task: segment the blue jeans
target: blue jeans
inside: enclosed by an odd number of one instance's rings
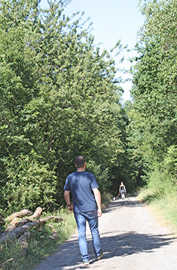
[[[98,225],[98,219],[96,211],[91,211],[89,212],[82,213],[78,212],[74,212],[75,219],[77,224],[78,232],[79,244],[81,256],[83,261],[88,261],[89,259],[87,243],[86,234],[86,221],[88,221],[89,226],[92,236],[92,241],[94,252],[96,257],[100,255],[102,251],[101,249],[100,234],[99,236]]]

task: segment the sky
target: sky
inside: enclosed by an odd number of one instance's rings
[[[102,43],[105,48],[108,49],[112,48],[118,40],[122,40],[123,43],[127,43],[132,47],[136,42],[137,31],[143,23],[144,18],[138,10],[138,0],[72,0],[66,8],[67,14],[71,14],[76,11],[85,11],[85,18],[89,17],[93,25],[93,29],[92,33],[95,37],[95,42]]]
[[[144,20],[144,16],[140,12],[138,8],[138,4],[139,0],[76,0],[72,0],[65,9],[65,13],[69,15],[77,11],[84,11],[85,13],[84,17],[85,19],[89,18],[92,23],[91,33],[95,38],[95,44],[102,48],[109,50],[114,47],[119,39],[123,45],[128,45],[130,49],[134,47],[136,43],[137,39],[137,34],[143,24]],[[130,99],[130,89],[133,83],[128,82],[121,85],[124,89],[123,100],[127,100]],[[129,63],[125,62],[125,67],[129,67]],[[118,61],[115,57],[115,61]],[[131,54],[128,55],[131,56]]]

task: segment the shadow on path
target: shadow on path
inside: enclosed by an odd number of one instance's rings
[[[135,232],[130,232],[119,235],[113,236],[102,236],[102,243],[105,255],[104,258],[109,258],[115,256],[126,256],[132,254],[143,252],[153,252],[154,249],[161,248],[162,246],[166,246],[173,242],[176,238],[171,235],[157,235],[139,234]]]
[[[104,253],[104,260],[117,256],[117,257],[122,256],[127,256],[133,254],[144,252],[153,252],[154,249],[157,249],[163,246],[166,246],[173,242],[176,238],[171,235],[158,235],[138,234],[132,231],[122,234],[118,234],[114,236],[111,235],[112,232],[103,234],[101,236],[101,240]],[[78,243],[75,239],[72,241],[68,241],[63,245],[61,246],[61,250],[57,253],[51,257],[50,257],[43,263],[37,268],[34,270],[61,270],[67,268],[67,269],[74,270],[78,269],[78,264],[80,269],[85,268],[79,265],[81,262],[80,257]],[[89,251],[92,257],[93,255],[91,240],[88,240]]]

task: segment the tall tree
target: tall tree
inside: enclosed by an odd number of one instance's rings
[[[146,20],[140,42],[137,47],[137,50],[139,54],[134,70],[134,86],[132,92],[134,103],[135,118],[142,122],[136,126],[135,131],[140,135],[134,140],[138,142],[137,138],[141,138],[141,143],[137,148],[139,153],[142,153],[142,157],[148,165],[151,171],[155,168],[159,167],[160,171],[164,166],[164,159],[172,146],[177,144],[177,89],[176,64],[177,60],[176,27],[177,7],[177,2],[173,0],[166,1],[149,1],[145,8]]]

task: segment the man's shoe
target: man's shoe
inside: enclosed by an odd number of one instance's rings
[[[88,265],[90,264],[90,261],[83,261],[83,265],[87,266]]]
[[[103,251],[101,251],[100,256],[99,254],[96,258],[96,260],[99,260],[103,258]]]

